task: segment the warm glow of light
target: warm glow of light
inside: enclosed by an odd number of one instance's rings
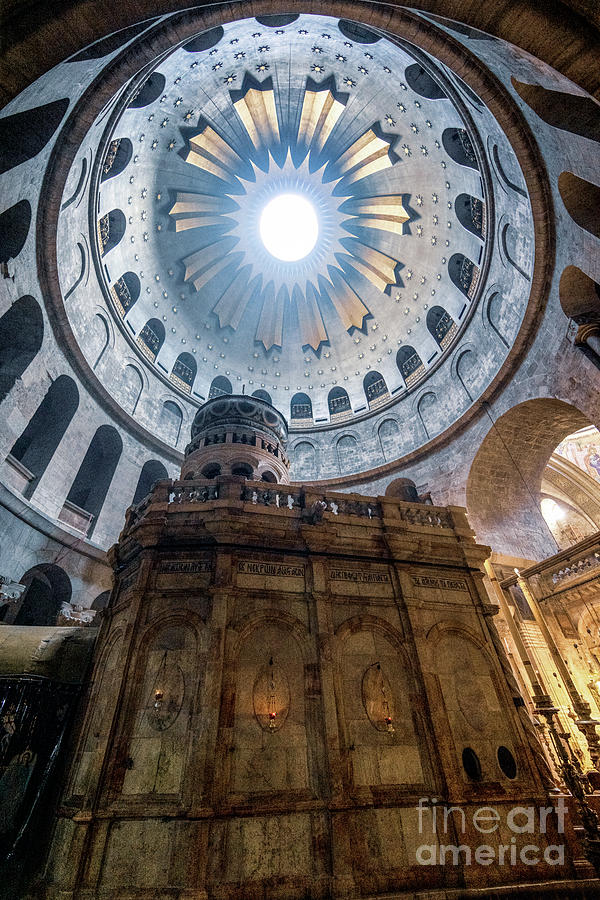
[[[309,254],[315,246],[319,232],[318,220],[314,207],[305,197],[295,194],[281,194],[269,201],[262,212],[259,226],[261,239],[268,252],[279,260],[290,262],[300,260]]]
[[[550,527],[554,525],[565,517],[565,512],[552,498],[544,498],[541,502],[541,508],[542,514]]]

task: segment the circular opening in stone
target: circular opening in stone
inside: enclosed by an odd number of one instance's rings
[[[297,261],[307,256],[313,249],[317,241],[319,230],[318,219],[314,206],[303,196],[296,194],[282,194],[275,197],[267,203],[261,214],[259,228],[262,241],[268,252],[277,259],[288,262]]]

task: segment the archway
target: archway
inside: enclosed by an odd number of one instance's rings
[[[466,494],[468,515],[478,541],[489,545],[497,552],[515,557],[538,561],[557,552],[557,544],[540,510],[542,476],[546,466],[554,450],[564,437],[591,423],[586,416],[572,405],[554,398],[528,400],[512,408],[493,423],[475,456],[469,475]]]

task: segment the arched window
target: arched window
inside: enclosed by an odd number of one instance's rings
[[[213,380],[210,387],[208,398],[209,400],[219,396],[228,395],[233,393],[231,382],[224,376],[216,376]]]
[[[71,602],[72,590],[71,583],[69,578],[61,567],[51,564],[35,566],[24,574],[20,580],[26,587],[17,613],[12,624],[27,626],[53,626],[57,624],[57,620],[62,604]]]
[[[462,193],[456,199],[454,205],[457,218],[466,230],[475,235],[482,240],[485,237],[486,227],[485,204],[478,198]]]
[[[158,481],[169,478],[166,468],[161,462],[154,460],[148,460],[142,468],[131,505],[135,505],[145,498],[150,492],[154,484]]]
[[[103,182],[120,174],[127,166],[132,156],[133,148],[131,141],[127,138],[119,138],[111,141],[107,150],[102,169],[101,181]]]
[[[331,421],[335,421],[347,419],[352,416],[352,411],[350,401],[347,393],[342,387],[333,387],[329,393],[328,398],[328,405]]]
[[[111,294],[114,303],[120,316],[124,318],[139,298],[140,292],[140,281],[137,275],[133,272],[126,272],[117,280],[111,288]]]
[[[137,337],[136,342],[150,362],[154,363],[165,339],[165,330],[161,321],[155,318],[148,321],[143,327]]]
[[[247,463],[237,463],[232,465],[231,470],[231,474],[235,476],[241,476],[249,479],[253,478],[254,473],[253,469],[251,465]]]
[[[475,293],[479,278],[479,267],[472,261],[459,252],[451,256],[448,262],[448,270],[450,278],[463,295],[471,299]]]
[[[111,482],[122,452],[122,440],[115,428],[109,425],[102,425],[97,429],[79,469],[68,495],[61,516],[63,521],[68,521],[67,514],[73,512],[80,517],[80,521],[84,521],[87,515],[89,526],[86,533],[90,536],[93,531],[107,494]]]
[[[266,403],[272,404],[272,399],[269,393],[261,389],[259,389],[253,392],[252,396],[265,401]]]
[[[398,351],[396,357],[396,364],[403,378],[407,388],[410,387],[418,381],[425,372],[425,368],[420,356],[414,348],[410,346],[402,346]]]
[[[165,76],[158,72],[154,72],[150,76],[143,84],[133,99],[129,102],[129,108],[143,108],[156,100],[160,96],[164,89],[166,81]]]
[[[53,456],[78,406],[79,394],[74,381],[65,374],[54,381],[27,426],[10,451],[10,455],[19,462],[32,476],[25,489],[25,496],[30,497]]]
[[[40,307],[33,297],[26,295],[17,300],[0,319],[0,402],[8,395],[17,380],[23,373],[37,354],[42,344],[43,332],[43,320]]]
[[[450,158],[460,165],[478,170],[476,155],[470,138],[466,130],[461,128],[451,127],[444,130],[442,134],[442,143]]]
[[[98,220],[97,231],[101,254],[103,257],[120,242],[124,235],[126,227],[126,219],[124,213],[119,209],[113,209]]]
[[[442,350],[446,349],[450,344],[454,338],[457,332],[457,326],[452,317],[441,306],[435,306],[428,310],[426,322],[428,329]]]
[[[439,85],[420,64],[416,63],[407,67],[404,73],[406,82],[412,90],[421,96],[433,100],[442,99],[446,97],[445,93]]]
[[[562,172],[558,181],[559,190],[564,204],[569,214],[576,224],[596,237],[600,239],[600,186],[577,176],[570,172]]]
[[[191,354],[184,352],[179,355],[175,361],[170,377],[170,380],[181,390],[187,393],[191,393],[197,370],[197,365],[195,360]]]
[[[165,441],[175,446],[178,442],[183,418],[183,414],[179,406],[175,403],[171,401],[165,401],[162,407],[159,420],[159,430]]]
[[[39,153],[50,139],[58,127],[69,106],[69,98],[64,98],[11,115],[6,116],[0,119],[0,146],[2,150],[0,157],[0,175],[21,164],[31,159]]]
[[[221,475],[221,467],[220,463],[212,462],[214,463],[210,463],[203,468],[200,473],[202,477],[208,479],[212,479],[217,477]]]
[[[296,426],[307,425],[312,425],[313,421],[312,404],[309,396],[304,393],[297,393],[291,398],[290,411],[291,422]]]
[[[6,263],[10,260],[16,258],[22,250],[28,235],[31,221],[31,206],[27,200],[22,200],[0,213],[0,263]]]
[[[375,408],[385,402],[389,397],[388,389],[385,381],[383,377],[379,372],[371,371],[365,377],[363,381],[363,386],[370,410]]]
[[[600,141],[600,107],[591,97],[583,96],[549,89],[542,86],[523,83],[512,77],[512,84],[519,95],[542,120],[553,127],[562,129],[595,141]]]

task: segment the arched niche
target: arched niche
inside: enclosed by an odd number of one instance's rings
[[[122,634],[116,630],[102,647],[98,648],[91,685],[89,708],[92,712],[87,721],[87,727],[76,750],[67,791],[68,796],[77,799],[89,808],[102,767],[118,699],[125,656],[122,651]]]
[[[307,441],[302,441],[294,446],[291,456],[293,464],[294,474],[297,480],[304,478],[309,480],[315,477],[316,473],[316,451],[314,445]]]
[[[357,439],[352,435],[342,435],[338,440],[336,444],[336,450],[340,474],[344,474],[355,471],[360,465],[360,459]]]
[[[479,278],[479,267],[471,260],[462,253],[455,253],[450,258],[448,262],[448,272],[451,280],[462,294],[469,299],[473,299]]]
[[[297,426],[313,424],[313,419],[312,404],[309,396],[304,393],[297,393],[291,398],[290,411],[291,424]]]
[[[133,145],[128,137],[113,139],[108,146],[102,168],[101,183],[122,173],[130,161],[133,153]]]
[[[482,307],[484,322],[487,322],[503,345],[508,349],[509,345],[508,341],[505,335],[508,334],[509,322],[509,315],[502,294],[499,290],[493,290],[491,294],[487,297]]]
[[[69,106],[69,98],[62,98],[0,119],[0,175],[36,156],[46,145],[57,129]]]
[[[369,371],[363,380],[363,387],[368,404],[370,409],[376,408],[389,399],[389,392],[384,378],[378,371]]]
[[[475,455],[469,474],[466,491],[466,502],[469,519],[480,543],[489,544],[499,553],[536,561],[557,553],[557,546],[540,511],[540,494],[543,472],[554,450],[567,435],[591,424],[585,415],[572,405],[553,398],[538,398],[516,405],[494,421]]]
[[[310,796],[317,790],[318,779],[316,754],[310,750],[318,745],[315,717],[321,712],[307,689],[310,677],[305,666],[305,648],[298,642],[304,638],[304,629],[297,622],[278,621],[274,614],[248,623],[237,645],[235,657],[231,661],[233,676],[231,699],[234,703],[230,738],[226,740],[231,742],[231,777],[226,791],[230,799],[260,794],[265,798],[285,790],[287,797],[297,799]]]
[[[577,176],[570,172],[562,172],[558,181],[559,190],[564,204],[569,214],[576,224],[597,238],[600,238],[600,186]]]
[[[398,423],[395,419],[385,419],[379,426],[377,432],[378,438],[383,456],[385,461],[389,461],[395,459],[399,456],[400,448],[400,431]]]
[[[428,638],[429,650],[425,667],[438,682],[441,691],[451,738],[450,745],[455,751],[453,762],[458,777],[465,782],[469,783],[469,775],[463,766],[462,757],[465,748],[472,748],[481,764],[481,782],[498,782],[499,774],[496,758],[497,747],[501,745],[514,748],[516,736],[510,718],[507,714],[507,699],[502,692],[501,683],[490,658],[476,638],[461,628],[441,625],[433,629]]]
[[[576,266],[570,265],[564,269],[560,279],[560,298],[561,306],[565,315],[581,323],[592,320],[600,321],[600,285]]]
[[[258,389],[252,393],[252,396],[265,401],[270,404],[272,403],[272,399],[270,394],[266,390]]]
[[[44,331],[43,316],[39,305],[33,297],[26,295],[17,300],[4,314],[0,319],[0,403],[5,398],[40,350]]]
[[[232,394],[233,392],[231,381],[226,376],[216,376],[213,380],[210,387],[208,398],[209,400],[215,397]]]
[[[139,278],[134,272],[128,271],[123,274],[112,286],[110,290],[113,301],[120,316],[124,318],[135,304],[139,298],[141,287]]]
[[[462,166],[478,170],[478,165],[476,155],[470,138],[466,130],[462,128],[452,127],[448,127],[442,133],[442,143],[447,153],[453,161]]]
[[[119,389],[119,397],[122,407],[132,415],[135,414],[143,388],[143,377],[138,367],[130,363],[124,367],[122,380]]]
[[[16,625],[39,626],[53,626],[57,624],[57,620],[63,603],[70,603],[72,591],[70,579],[61,567],[54,564],[37,565],[28,571],[21,577],[20,582],[26,585],[26,589],[22,597],[18,611],[12,623]]]
[[[183,419],[183,414],[181,408],[172,401],[168,400],[163,403],[160,414],[158,426],[162,437],[166,442],[176,446],[178,442]]]
[[[600,141],[600,105],[590,97],[548,89],[540,85],[527,84],[511,77],[512,85],[520,97],[543,121],[552,126],[595,141]]]
[[[483,386],[482,382],[485,377],[485,367],[481,365],[477,351],[474,346],[461,349],[456,359],[456,374],[462,385],[470,401],[476,398]]]
[[[137,336],[136,342],[150,362],[154,363],[163,344],[165,339],[165,331],[163,323],[159,320],[154,318],[147,321]]]
[[[486,231],[486,216],[485,205],[481,199],[465,193],[462,193],[455,198],[454,206],[457,218],[463,227],[468,231],[483,241]]]
[[[430,308],[427,313],[426,322],[428,330],[442,350],[445,350],[452,342],[457,333],[457,326],[451,315],[441,307],[436,305]]]
[[[182,797],[189,778],[187,769],[193,736],[190,725],[198,683],[203,673],[205,658],[203,653],[198,653],[198,640],[195,629],[190,625],[177,621],[171,621],[159,626],[144,638],[131,688],[125,721],[129,732],[123,737],[127,747],[127,755],[134,763],[129,767],[120,767],[115,773],[121,782],[120,793],[124,796],[147,798],[147,802],[157,796]],[[169,760],[168,766],[158,764],[166,755]]]
[[[6,263],[10,260],[16,258],[22,250],[28,235],[30,226],[32,213],[29,201],[22,200],[0,213],[0,263]]]
[[[122,440],[115,428],[109,425],[102,425],[96,431],[67,496],[66,503],[76,508],[76,512],[86,514],[91,520],[87,531],[88,537],[92,534],[104,502],[123,449]]]
[[[336,683],[337,705],[342,722],[344,745],[353,747],[347,774],[349,788],[372,789],[422,785],[426,780],[426,754],[420,753],[424,744],[417,720],[414,699],[416,691],[415,681],[402,646],[400,635],[387,623],[369,615],[357,617],[342,624],[336,634],[335,659],[338,676]]]
[[[79,401],[79,394],[76,384],[69,376],[61,375],[51,385],[45,396],[23,432],[12,447],[10,453],[31,475],[24,491],[25,496],[30,497],[51,460],[71,421],[78,407]]]
[[[419,398],[417,405],[417,412],[422,424],[427,438],[430,438],[440,430],[441,424],[441,417],[438,399],[436,394],[432,391],[428,391]]]
[[[407,478],[396,478],[388,486],[385,492],[385,496],[397,499],[406,502],[420,502],[415,482]]]
[[[132,504],[135,505],[145,498],[150,492],[154,484],[158,481],[163,480],[168,478],[168,473],[165,466],[159,461],[155,460],[149,460],[144,463],[140,473],[133,498]]]
[[[352,416],[352,411],[349,398],[347,392],[342,387],[333,387],[328,394],[328,406],[331,422],[348,419]]]
[[[172,371],[170,375],[170,379],[178,388],[186,393],[191,393],[197,371],[197,365],[193,356],[190,353],[184,352],[178,356],[173,365]]]
[[[110,333],[108,323],[103,314],[96,313],[91,320],[89,334],[89,341],[88,345],[90,355],[93,360],[92,368],[96,369],[102,358],[110,342]]]
[[[399,348],[396,355],[396,363],[398,368],[407,388],[411,387],[414,384],[422,377],[425,371],[424,365],[420,356],[414,347],[406,345]]]
[[[446,94],[434,78],[420,64],[416,63],[406,67],[404,75],[407,84],[417,94],[428,99],[437,100],[446,98]]]
[[[125,233],[126,227],[126,219],[124,213],[119,209],[114,209],[104,215],[98,220],[97,231],[101,255],[104,257],[116,246],[120,243]]]

